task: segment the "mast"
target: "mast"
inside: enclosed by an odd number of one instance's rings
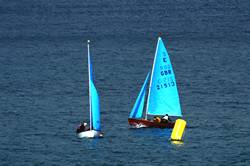
[[[92,113],[91,98],[91,90],[90,92],[91,86],[90,88],[91,84],[91,81],[90,83],[91,79],[91,73],[90,58],[90,47],[89,49],[90,44],[90,40],[87,40],[87,44],[88,54],[88,70],[89,84],[89,106],[90,120],[90,124],[89,124],[90,126],[90,130],[92,130]]]
[[[154,69],[156,61],[156,57],[158,52],[159,40],[161,39],[159,36],[156,49],[154,58],[153,67],[152,68],[150,82],[149,87],[149,91],[147,99],[147,104],[145,114],[145,119],[147,120],[148,107],[149,103],[151,89],[153,74],[154,76]]]

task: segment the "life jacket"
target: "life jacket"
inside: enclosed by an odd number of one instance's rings
[[[161,118],[159,117],[154,117],[153,121],[159,123],[161,122]]]

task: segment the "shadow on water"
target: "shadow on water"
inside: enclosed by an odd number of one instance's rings
[[[101,146],[102,146],[102,145],[104,138],[77,138],[78,141],[77,142],[81,143],[84,147],[84,149],[92,150],[96,149]]]
[[[170,139],[171,144],[177,146],[175,147],[179,147],[184,146],[184,142],[182,141],[171,141]]]
[[[184,144],[185,138],[184,141],[172,141],[171,139],[172,129],[164,129],[148,128],[144,128],[136,129],[132,128],[130,129],[129,130],[129,137],[136,142],[138,143],[136,144],[142,144],[146,147],[153,148],[151,147],[156,147],[164,151],[168,151],[171,149],[180,148],[184,148],[185,146],[185,142]]]
[[[152,137],[170,137],[172,130],[173,129],[164,129],[148,128],[141,128],[137,129],[133,128],[130,128],[129,131],[131,135],[143,137],[151,136]]]

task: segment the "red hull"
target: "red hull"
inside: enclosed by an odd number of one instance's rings
[[[128,118],[128,122],[132,127],[139,128],[145,127],[150,128],[173,128],[175,123],[176,122],[173,122],[161,123],[148,120],[142,119],[136,119]]]

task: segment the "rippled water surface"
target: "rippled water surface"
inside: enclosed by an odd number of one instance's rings
[[[0,145],[0,165],[167,165],[250,165],[250,131],[249,127],[250,91],[250,2],[246,0],[238,1],[234,0],[206,1],[192,0],[188,1],[180,0],[139,1],[135,0],[119,1],[110,0],[104,1],[90,1],[57,0],[29,1],[25,0],[15,1],[0,0]],[[151,69],[158,35],[162,31],[162,37],[168,50],[174,68],[181,100],[183,115],[188,124],[184,138],[184,144],[176,145],[168,141],[172,130],[152,129],[129,129],[127,118],[147,73]],[[88,96],[87,53],[86,42],[89,38],[91,42],[92,60],[95,83],[101,98],[101,115],[102,127],[106,136],[102,139],[78,139],[75,134],[75,128],[80,121],[88,119]]]

